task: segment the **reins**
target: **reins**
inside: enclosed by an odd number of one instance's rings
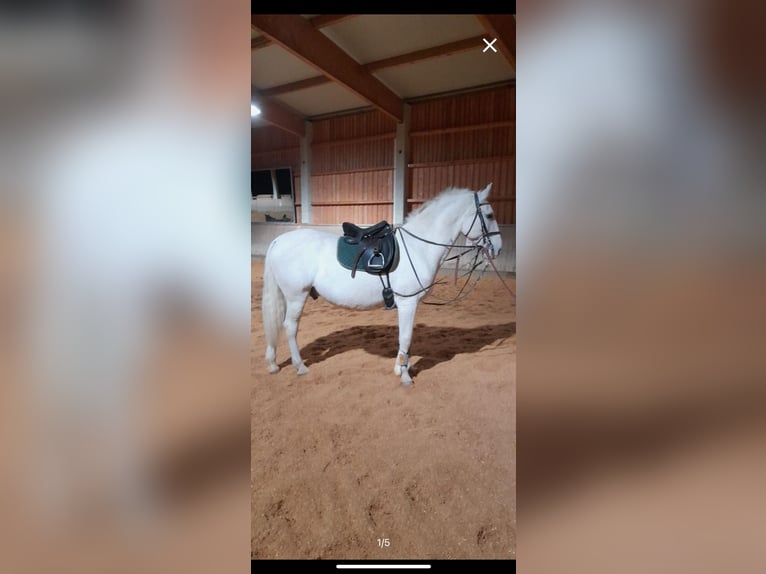
[[[414,238],[427,244],[443,247],[464,249],[463,252],[443,260],[440,267],[447,261],[457,259],[455,266],[455,282],[457,282],[457,276],[460,258],[470,252],[475,251],[471,268],[466,274],[466,279],[456,296],[450,299],[441,299],[432,294],[431,296],[442,302],[433,302],[423,301],[423,304],[434,305],[446,305],[463,299],[469,295],[476,287],[486,271],[488,265],[491,265],[503,285],[515,299],[515,294],[503,280],[491,259],[493,254],[487,246],[450,244],[435,242],[419,236],[406,229],[402,225],[398,225],[393,228],[395,233],[400,230]],[[444,281],[438,280],[433,282],[429,285],[424,286],[413,263],[404,235],[400,233],[401,241],[411,267],[421,289],[409,294],[394,292],[399,297],[413,297]],[[481,209],[481,204],[478,198],[478,194],[474,193],[476,212],[468,232],[470,233],[478,217],[482,230],[482,239],[487,239],[493,235],[500,235],[500,232],[489,232]],[[485,264],[478,277],[469,290],[463,293],[474,272],[481,264],[478,260],[480,254],[484,254]],[[475,240],[466,235],[471,240]]]
[[[503,286],[508,290],[512,297],[516,298],[515,292],[511,289],[509,285],[505,283],[505,282],[491,259],[487,257],[487,260],[492,267],[499,279]]]

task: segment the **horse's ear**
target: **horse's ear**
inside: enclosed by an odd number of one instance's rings
[[[489,183],[483,190],[479,192],[479,199],[482,201],[486,201],[490,193],[493,184]]]

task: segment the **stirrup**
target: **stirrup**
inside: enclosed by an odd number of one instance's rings
[[[373,269],[377,269],[379,270],[385,268],[386,264],[385,256],[380,252],[376,252],[378,253],[374,253],[367,263],[367,267]],[[378,264],[374,262],[377,257],[383,262]]]

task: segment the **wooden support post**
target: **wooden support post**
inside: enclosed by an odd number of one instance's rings
[[[398,124],[396,132],[394,155],[393,198],[393,223],[398,224],[403,222],[405,215],[405,208],[409,192],[409,175],[408,171],[409,149],[410,109],[409,104],[405,104],[404,109],[404,121]]]
[[[301,218],[300,222],[304,224],[309,224],[313,223],[312,197],[311,194],[311,144],[313,131],[311,122],[305,121],[305,135],[301,140],[301,151],[300,155],[301,163],[300,167],[301,183],[300,195],[301,199]]]

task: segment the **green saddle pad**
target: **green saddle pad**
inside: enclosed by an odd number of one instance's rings
[[[359,245],[350,245],[343,240],[343,237],[339,237],[337,243],[337,261],[345,268],[351,270],[359,250]],[[391,266],[387,271],[389,274],[397,268],[399,260],[399,255],[398,242],[395,241],[394,260]],[[363,262],[361,258],[357,263],[356,267],[357,271],[364,271]]]

